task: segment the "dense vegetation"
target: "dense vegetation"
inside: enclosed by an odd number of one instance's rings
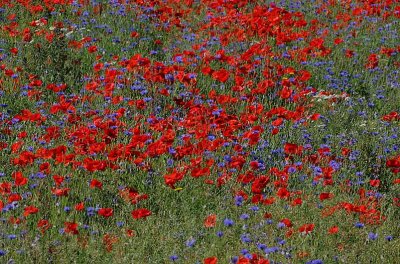
[[[400,258],[400,69],[400,2],[395,0],[297,1],[201,0],[108,0],[2,0],[0,7],[0,263],[7,263],[286,263],[400,263]]]

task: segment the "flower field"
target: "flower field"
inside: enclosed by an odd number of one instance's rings
[[[0,5],[0,263],[233,263],[238,264],[297,263],[400,263],[400,0],[289,0],[285,1],[251,0],[1,0]]]

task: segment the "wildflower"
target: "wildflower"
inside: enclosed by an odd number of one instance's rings
[[[235,196],[235,205],[237,206],[241,206],[243,204],[244,198],[241,196]]]
[[[259,207],[257,206],[253,206],[249,209],[252,211],[257,212],[259,209]]]
[[[111,208],[102,208],[98,210],[98,214],[106,218],[111,217],[113,214],[113,209]]]
[[[362,224],[364,223],[359,222],[355,223],[355,227],[360,228],[362,228],[366,225]]]
[[[368,235],[368,239],[372,241],[376,240],[378,238],[378,234],[376,233],[370,232]]]
[[[215,226],[216,222],[216,215],[214,214],[210,214],[212,215],[209,215],[206,219],[204,223],[204,226],[208,228],[213,227]]]
[[[238,262],[239,258],[238,256],[235,256],[231,258],[231,263],[236,264]]]
[[[192,247],[193,247],[196,242],[197,241],[193,238],[192,238],[188,240],[187,240],[185,244],[186,246],[191,248]]]
[[[249,238],[249,234],[242,234],[241,237],[241,241],[244,243],[251,243],[252,241],[250,237]]]
[[[242,214],[240,217],[241,220],[244,220],[249,219],[250,216],[247,214]]]
[[[314,260],[312,260],[305,263],[307,264],[323,264],[323,261],[318,259]]]
[[[145,208],[142,208],[135,210],[131,212],[133,218],[136,219],[145,218],[151,215],[152,213],[151,211]]]
[[[231,219],[226,218],[223,223],[224,223],[225,226],[230,227],[234,225],[234,221]]]
[[[215,257],[210,257],[205,259],[204,260],[204,264],[216,264],[218,263],[218,259]]]
[[[269,254],[277,252],[279,249],[278,247],[273,247],[269,248],[265,248],[264,251],[265,254]]]

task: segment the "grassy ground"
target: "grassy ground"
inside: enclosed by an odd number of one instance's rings
[[[399,79],[398,4],[369,4],[364,1],[344,1],[339,4],[320,1],[264,1],[225,1],[162,1],[152,4],[140,1],[110,1],[100,4],[95,1],[45,6],[41,1],[27,1],[26,5],[12,1],[0,5],[0,102],[1,106],[0,197],[0,260],[5,263],[171,263],[208,263],[204,259],[214,256],[222,263],[256,263],[256,254],[274,263],[398,263],[400,259],[400,226],[398,165],[388,167],[388,160],[399,159],[399,117],[383,118],[390,113],[399,113],[400,89]],[[143,207],[152,212],[148,217],[135,220],[131,213]],[[181,172],[184,177],[169,185],[166,178]],[[270,179],[259,191],[254,190],[257,181],[263,177]],[[216,215],[216,224],[204,225],[209,215]],[[112,216],[102,216],[100,208],[112,208]],[[226,81],[217,72],[222,69],[228,70],[229,77]],[[265,91],[259,91],[264,81],[271,81]],[[288,143],[295,144],[296,151],[287,150]],[[77,223],[77,230],[69,228],[66,223]],[[377,65],[370,54],[377,54]],[[39,210],[28,212],[32,205]],[[82,202],[85,208],[75,207]],[[285,96],[288,88],[292,94]]]

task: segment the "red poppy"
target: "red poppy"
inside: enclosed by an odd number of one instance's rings
[[[216,264],[218,263],[218,259],[214,256],[213,257],[209,257],[205,259],[204,259],[203,263],[206,264]]]
[[[75,210],[80,211],[84,210],[85,207],[83,202],[79,203],[75,205]]]
[[[13,55],[17,55],[18,53],[18,48],[14,47],[10,49],[10,51]]]
[[[145,218],[151,215],[152,213],[151,211],[145,208],[142,208],[135,210],[131,212],[132,217],[135,219]]]
[[[98,51],[97,46],[93,46],[95,45],[88,47],[88,51],[89,53],[93,53],[97,51],[97,49]]]
[[[18,171],[19,172],[15,172],[12,174],[12,178],[14,178],[15,182],[15,186],[22,186],[27,184],[28,180],[28,178],[23,177],[22,172]]]
[[[373,187],[379,187],[380,183],[380,180],[378,179],[371,179],[370,181],[370,185]]]
[[[53,188],[52,191],[53,194],[57,196],[67,196],[69,191],[70,191],[70,188],[60,188],[62,189],[57,188]]]
[[[333,227],[329,228],[328,233],[330,234],[334,234],[338,233],[339,229],[337,226],[331,226]]]
[[[230,75],[229,71],[228,71],[224,69],[219,69],[221,70],[214,71],[212,74],[212,76],[214,79],[224,83],[225,82],[229,79],[229,75]]]
[[[331,193],[321,193],[319,196],[319,198],[321,201],[333,198],[334,195]]]
[[[103,186],[102,182],[101,182],[96,179],[92,179],[90,183],[90,188],[95,188],[102,189],[102,184]]]
[[[216,223],[216,214],[212,214],[210,215],[206,218],[204,222],[204,226],[208,228],[214,227]]]
[[[64,229],[65,233],[75,234],[73,235],[75,235],[79,233],[78,229],[77,231],[78,224],[73,222],[65,222],[64,225]]]
[[[302,154],[303,148],[303,146],[300,146],[295,144],[289,143],[285,143],[284,148],[285,155],[286,153],[287,155],[294,154]]]
[[[292,222],[287,218],[285,218],[280,221],[280,222],[284,223],[286,227],[292,227]]]
[[[254,180],[251,187],[252,193],[257,194],[261,194],[264,188],[265,188],[269,181],[270,180],[269,177],[266,176],[262,176]]]
[[[55,180],[56,186],[62,185],[61,184],[64,180],[65,178],[63,176],[55,175],[53,177],[54,182]]]
[[[291,94],[292,96],[293,90],[285,86],[280,90],[279,95],[282,99],[286,99],[290,98]]]
[[[303,202],[301,198],[296,198],[296,199],[292,201],[292,206],[302,205]]]
[[[128,237],[132,237],[135,236],[135,232],[136,231],[130,229],[126,230],[126,234]]]
[[[277,196],[282,199],[286,199],[290,197],[290,192],[284,187],[280,187],[282,188],[279,188],[277,192]]]
[[[307,234],[313,231],[315,226],[314,224],[306,224],[304,225],[299,228],[299,232]]]
[[[367,61],[366,68],[369,69],[373,69],[377,67],[378,65],[378,58],[376,54],[371,54],[368,58],[368,63]]]
[[[102,208],[98,210],[98,214],[106,218],[111,217],[113,214],[113,209],[111,208]]]
[[[28,206],[24,208],[24,212],[23,214],[25,217],[31,214],[35,214],[40,211],[39,210],[37,207],[33,206]]]
[[[45,219],[42,219],[38,221],[37,227],[42,234],[52,226],[49,221]]]

